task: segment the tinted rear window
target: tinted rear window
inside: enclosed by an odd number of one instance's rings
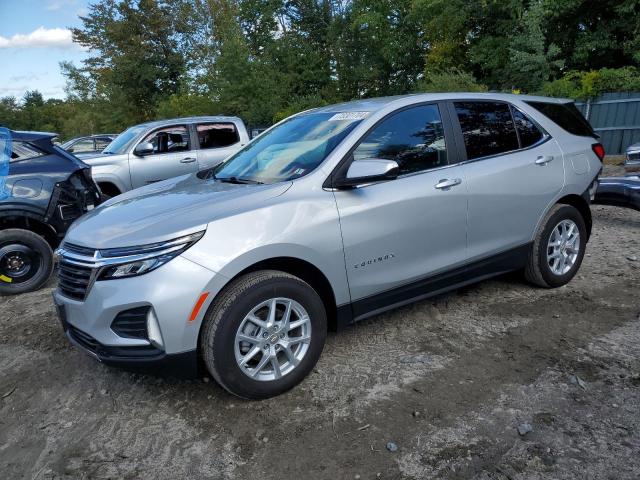
[[[519,149],[518,139],[508,103],[471,101],[469,102],[455,102],[454,104],[462,131],[467,154],[469,160],[503,153]]]
[[[597,137],[591,126],[577,108],[574,103],[564,103],[564,104],[540,102],[525,102],[540,112],[563,129],[572,134],[580,136],[593,137]]]

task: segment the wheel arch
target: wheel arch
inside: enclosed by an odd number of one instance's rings
[[[338,328],[338,311],[335,293],[327,275],[319,268],[315,265],[307,260],[291,256],[275,256],[260,260],[245,267],[227,280],[220,290],[225,288],[238,278],[248,273],[263,270],[275,270],[291,274],[299,278],[309,284],[319,295],[324,305],[327,316],[327,322],[329,330],[334,330]]]
[[[0,230],[4,230],[12,228],[16,228],[31,231],[43,237],[54,250],[60,243],[60,238],[57,232],[50,224],[46,223],[42,217],[33,213],[25,211],[9,211],[0,213]]]
[[[585,221],[587,232],[587,240],[590,237],[592,229],[592,217],[591,210],[589,204],[582,196],[575,194],[569,194],[559,199],[555,204],[563,204],[572,206],[578,210],[582,216]]]
[[[106,195],[112,197],[119,195],[124,191],[120,188],[113,182],[109,180],[97,181],[100,190]]]

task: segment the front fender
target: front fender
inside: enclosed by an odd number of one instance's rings
[[[91,169],[92,177],[96,183],[112,183],[123,193],[132,189],[131,181],[129,172],[128,163],[126,165],[119,163],[120,164],[100,165],[92,166]]]

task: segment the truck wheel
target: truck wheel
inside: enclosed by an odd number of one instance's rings
[[[322,301],[313,288],[299,278],[280,271],[267,270],[250,273],[240,277],[223,290],[209,308],[204,320],[200,341],[200,347],[207,369],[219,384],[232,394],[249,399],[263,399],[283,393],[301,382],[317,363],[325,343],[327,327],[326,312]]]
[[[554,288],[567,284],[575,275],[580,267],[586,248],[587,233],[584,219],[578,210],[572,206],[568,205],[557,204],[550,211],[542,223],[534,241],[525,270],[525,276],[527,280],[536,285],[547,288]]]
[[[0,294],[17,294],[36,290],[49,280],[53,269],[53,252],[48,243],[40,236],[30,231],[21,229],[8,229],[0,231]]]

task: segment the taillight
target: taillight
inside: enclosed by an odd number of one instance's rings
[[[601,162],[604,160],[605,155],[605,151],[603,145],[599,143],[596,143],[592,145],[592,149]]]

